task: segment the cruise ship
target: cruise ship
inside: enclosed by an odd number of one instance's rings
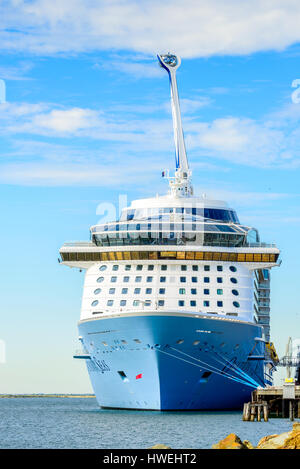
[[[274,347],[270,340],[270,268],[280,265],[278,248],[274,245],[261,242],[258,231],[254,228],[240,223],[236,211],[225,202],[194,194],[184,140],[177,86],[176,72],[181,62],[178,56],[169,53],[157,56],[160,66],[167,71],[170,80],[172,114],[175,144],[175,171],[173,177],[165,170],[162,175],[169,181],[169,190],[165,195],[131,201],[131,205],[123,209],[118,220],[95,225],[90,228],[90,242],[65,243],[60,250],[61,264],[85,271],[81,314],[78,326],[81,349],[74,357],[85,360],[90,379],[99,405],[104,408],[155,410],[187,410],[240,409],[255,388],[271,385],[277,357]]]

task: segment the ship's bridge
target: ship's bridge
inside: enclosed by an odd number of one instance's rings
[[[236,212],[228,206],[226,202],[198,197],[192,197],[184,198],[167,195],[153,198],[134,200],[130,207],[123,209],[119,221],[95,225],[90,228],[92,240],[97,246],[148,245],[186,245],[240,247],[259,243],[259,236],[257,230],[240,224]]]

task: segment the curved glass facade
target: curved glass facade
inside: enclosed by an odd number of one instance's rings
[[[98,246],[113,246],[136,245],[191,245],[237,247],[245,246],[245,237],[243,234],[209,233],[177,232],[143,232],[139,233],[135,232],[119,233],[114,232],[110,233],[92,234],[92,241]]]
[[[136,219],[140,219],[149,217],[153,217],[165,214],[172,214],[193,215],[201,217],[208,220],[218,220],[224,222],[240,223],[239,222],[236,212],[232,210],[219,209],[213,208],[180,207],[164,207],[162,208],[152,208],[130,209],[124,210],[121,215],[120,221],[128,221]]]

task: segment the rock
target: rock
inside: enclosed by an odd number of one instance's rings
[[[279,435],[270,435],[265,437],[260,440],[258,444],[257,449],[300,449],[300,423],[294,423],[292,431],[283,433]]]
[[[232,433],[227,436],[227,437],[222,440],[221,440],[216,444],[212,446],[212,449],[249,449],[247,445],[241,441],[241,440],[236,434]]]
[[[251,443],[249,440],[244,440],[243,443],[247,448],[248,449],[255,449],[255,448]]]
[[[163,444],[157,444],[153,446],[147,449],[170,449],[172,448]]]
[[[295,422],[293,425],[293,431],[300,431],[300,422]]]

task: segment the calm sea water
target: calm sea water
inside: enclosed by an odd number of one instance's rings
[[[292,424],[288,419],[271,419],[267,422],[243,422],[241,412],[190,412],[186,413],[174,412],[167,413],[135,411],[121,411],[103,410],[99,408],[94,398],[1,398],[0,403],[0,448],[65,448],[81,449],[88,448],[115,449],[127,449],[148,448],[158,443],[164,443],[174,449],[187,448],[207,449],[233,431],[242,439],[250,440],[252,444],[256,445],[261,437],[270,434],[276,434],[291,430]]]

